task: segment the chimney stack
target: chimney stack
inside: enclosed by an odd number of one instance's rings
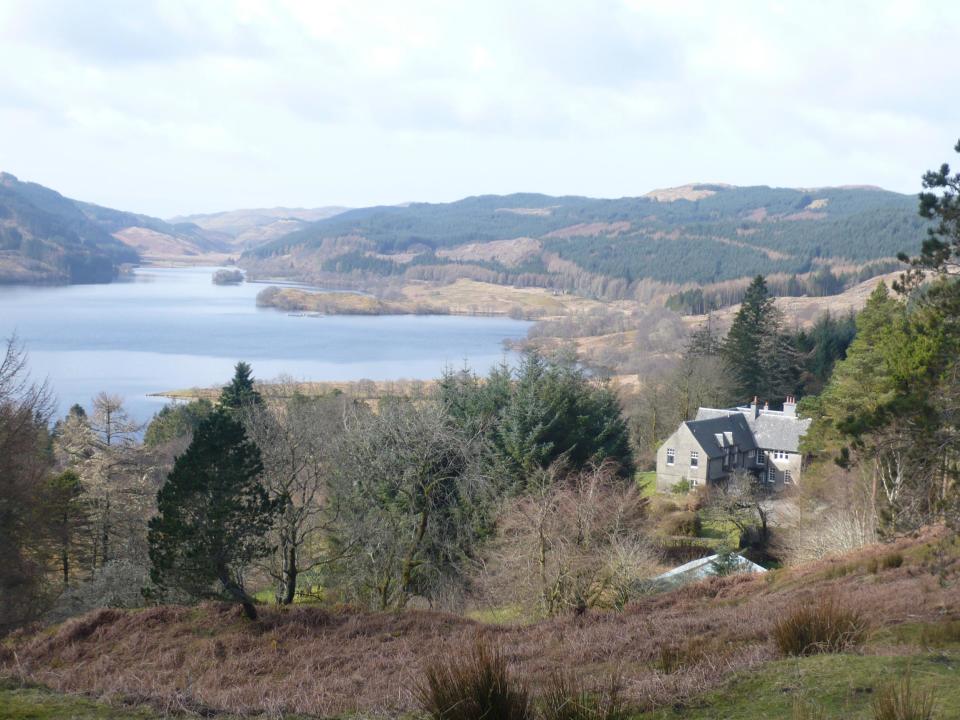
[[[765,411],[769,411],[769,401],[765,401],[763,410]]]
[[[783,407],[784,415],[792,417],[796,417],[796,401],[794,396],[790,395],[787,396]]]
[[[749,406],[750,408],[751,414],[754,419],[758,416],[758,398],[759,397],[755,396]]]

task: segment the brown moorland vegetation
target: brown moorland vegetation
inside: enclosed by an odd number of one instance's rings
[[[458,616],[423,610],[388,613],[305,606],[263,608],[259,622],[245,622],[234,605],[209,603],[194,607],[165,606],[138,611],[100,610],[50,629],[16,634],[0,647],[0,674],[46,685],[58,691],[150,702],[157,706],[219,711],[331,715],[353,712],[398,714],[417,707],[416,691],[427,668],[439,658],[465,657],[480,639],[500,648],[516,675],[539,697],[557,668],[574,668],[585,686],[602,687],[614,673],[623,680],[623,701],[637,710],[682,702],[719,685],[732,673],[781,657],[770,635],[778,620],[796,605],[826,597],[869,616],[874,631],[903,623],[960,619],[960,557],[955,536],[931,529],[920,537],[899,540],[894,549],[905,558],[898,568],[874,562],[892,551],[890,545],[871,547],[852,555],[754,576],[717,578],[664,594],[648,596],[618,612],[572,614],[524,626],[485,625]],[[870,642],[859,653],[897,653],[901,648]]]

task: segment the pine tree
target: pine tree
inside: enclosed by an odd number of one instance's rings
[[[757,397],[770,400],[781,398],[792,391],[797,375],[797,355],[788,336],[782,330],[782,314],[776,307],[763,276],[757,276],[748,288],[741,305],[722,347],[722,355],[731,374],[734,387],[741,400]]]
[[[223,387],[219,401],[222,408],[237,409],[249,404],[258,404],[262,402],[260,394],[255,390],[251,367],[248,363],[241,361],[235,365],[235,373],[230,383]]]
[[[175,587],[195,597],[227,597],[242,604],[248,618],[256,619],[256,610],[243,585],[243,571],[253,560],[264,557],[272,551],[265,539],[278,509],[258,479],[262,471],[260,452],[248,439],[242,426],[225,412],[217,411],[200,424],[189,447],[176,461],[157,497],[158,513],[149,523],[149,542],[153,581],[162,588]],[[220,592],[213,591],[219,584]]]

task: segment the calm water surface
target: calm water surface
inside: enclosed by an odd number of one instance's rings
[[[5,338],[16,332],[27,347],[31,372],[35,379],[48,378],[62,413],[75,402],[89,407],[91,398],[101,390],[123,395],[132,414],[145,421],[167,401],[146,394],[170,389],[223,384],[230,378],[235,361],[242,359],[251,363],[257,378],[270,379],[284,374],[299,380],[424,379],[436,377],[446,365],[461,366],[465,362],[481,373],[504,358],[503,340],[525,337],[529,323],[500,318],[440,316],[296,317],[277,310],[256,308],[255,296],[265,285],[215,286],[210,279],[216,268],[138,268],[131,279],[110,284],[45,287],[0,287],[0,336]]]

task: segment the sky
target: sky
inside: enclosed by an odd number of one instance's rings
[[[907,193],[919,192],[922,171],[950,160],[960,132],[960,86],[953,54],[960,36],[960,1],[789,2],[492,0],[455,1],[223,0],[152,2],[148,0],[0,0],[0,169],[79,199],[161,217],[245,207],[391,204],[412,201],[445,202],[477,194],[523,192],[620,197],[693,182],[802,187],[865,183]]]

